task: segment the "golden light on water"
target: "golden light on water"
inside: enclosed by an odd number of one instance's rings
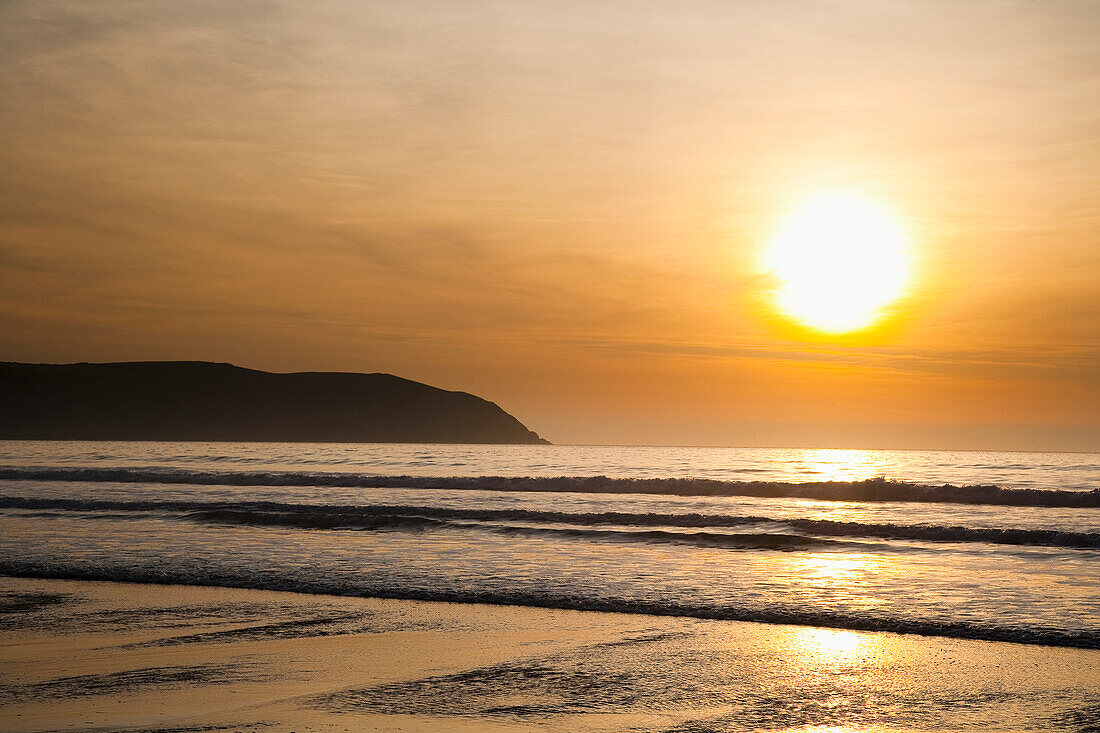
[[[865,643],[866,635],[851,631],[839,629],[817,628],[808,628],[799,630],[800,642],[803,652],[817,657],[822,657],[832,660],[842,660],[858,655],[862,650]]]
[[[849,558],[826,554],[809,556],[801,561],[807,573],[820,577],[842,581],[847,580],[849,576],[856,572],[864,569],[866,564],[861,557]]]
[[[906,238],[899,223],[874,202],[851,194],[832,193],[816,197],[790,216],[765,250],[762,263],[764,270],[775,278],[777,307],[786,315],[800,324],[824,333],[845,333],[870,326],[882,317],[885,307],[902,295],[909,279],[909,256]]]
[[[877,464],[871,451],[856,449],[817,449],[802,451],[801,467],[813,476],[812,480],[829,481],[857,481],[884,474],[884,468]]]

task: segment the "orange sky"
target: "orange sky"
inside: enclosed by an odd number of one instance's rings
[[[206,359],[271,370],[385,371],[492,399],[553,442],[746,444],[875,447],[1100,449],[1100,10],[1095,2],[679,1],[675,2],[453,1],[15,2],[0,7],[0,358],[23,361]],[[894,212],[909,234],[916,265],[910,287],[881,328],[842,338],[813,335],[776,316],[769,279],[758,272],[759,253],[795,205],[829,189],[857,192]]]

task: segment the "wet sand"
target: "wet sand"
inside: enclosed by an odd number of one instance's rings
[[[5,731],[408,731],[665,731],[672,733],[755,730],[796,731],[1100,730],[1100,651],[774,625],[508,607],[351,598],[217,588],[0,578],[0,727]]]

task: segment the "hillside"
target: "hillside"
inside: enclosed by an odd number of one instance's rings
[[[467,393],[448,391],[388,374],[306,372],[279,374],[208,362],[134,362],[91,364],[31,364],[0,361],[0,438],[16,439],[291,441],[339,442],[546,443],[496,404]]]

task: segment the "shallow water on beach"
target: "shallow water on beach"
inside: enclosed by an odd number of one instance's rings
[[[500,446],[5,442],[0,448],[0,573],[21,576],[230,586],[327,594],[487,603],[769,622],[1100,649],[1100,509],[1093,500],[1100,455],[1078,454]],[[949,487],[931,495],[923,488],[869,483],[861,501],[790,496],[793,483],[811,481],[858,481],[877,476],[920,484],[999,484],[1010,491],[975,493]],[[648,493],[666,485],[649,479],[703,480],[674,486],[729,493],[715,496]],[[1076,505],[1057,505],[1070,493],[1084,500]],[[611,494],[603,481],[587,476],[617,479]],[[843,497],[851,484],[829,487]],[[780,482],[762,488],[742,481]]]
[[[0,720],[5,730],[32,732],[85,729],[155,733],[214,731],[428,731],[604,733],[727,733],[734,731],[865,733],[983,730],[1012,731],[1091,731],[1100,721],[1100,652],[1085,650],[767,624],[465,604],[428,603],[223,589],[0,578]]]

